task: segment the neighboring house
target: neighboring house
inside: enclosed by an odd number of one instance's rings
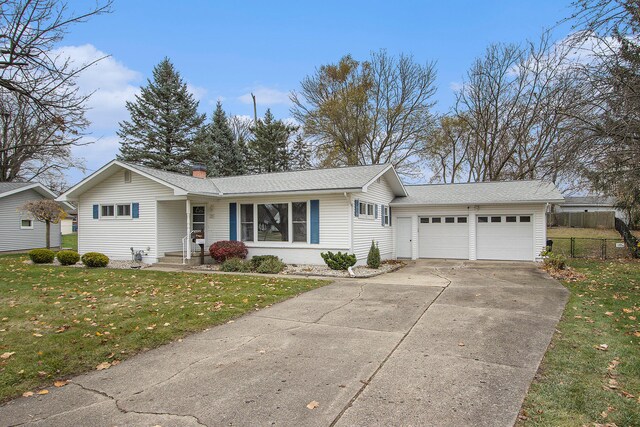
[[[26,213],[20,211],[21,206],[29,201],[43,199],[55,199],[56,195],[45,187],[38,183],[1,182],[0,187],[0,251],[15,251],[46,247],[46,223],[35,220]],[[51,247],[59,247],[61,239],[60,224],[51,224],[50,230],[51,234]]]
[[[68,216],[64,218],[61,222],[61,234],[64,235],[71,234],[77,231],[77,213],[75,209],[67,212]]]
[[[591,212],[614,211],[616,217],[626,221],[626,215],[622,210],[615,208],[616,200],[614,197],[600,196],[582,196],[578,197],[565,197],[564,203],[555,205],[555,213],[580,212]]]
[[[168,252],[182,251],[184,242],[191,242],[190,235],[193,230],[202,231],[207,246],[218,240],[242,240],[248,246],[250,256],[268,254],[278,255],[287,263],[322,264],[321,251],[341,251],[355,253],[360,264],[364,263],[372,240],[378,244],[383,259],[406,258],[457,258],[461,259],[538,260],[546,240],[546,205],[564,200],[553,184],[536,181],[524,181],[466,184],[404,186],[392,165],[377,165],[300,171],[208,179],[202,171],[194,171],[194,176],[181,175],[119,161],[112,161],[62,195],[58,200],[76,202],[78,213],[78,243],[80,252],[99,251],[114,259],[131,259],[131,249],[145,251],[147,262],[154,262]]]

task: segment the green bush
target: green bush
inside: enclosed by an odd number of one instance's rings
[[[73,265],[77,263],[80,259],[80,255],[76,252],[71,250],[62,250],[57,253],[56,256],[61,265]]]
[[[321,253],[321,255],[328,267],[334,270],[346,270],[350,267],[354,265],[357,261],[355,254],[351,254],[339,252],[335,253],[329,251],[325,253]]]
[[[28,254],[32,262],[39,264],[52,263],[55,257],[55,253],[48,249],[32,249]]]
[[[367,266],[370,268],[377,269],[380,267],[381,261],[380,252],[378,247],[375,243],[373,240],[368,254],[367,261]]]
[[[285,268],[285,264],[276,256],[267,256],[255,269],[256,272],[264,274],[276,274],[281,272]]]
[[[106,267],[109,262],[109,258],[105,255],[101,253],[95,252],[89,252],[84,254],[81,258],[82,263],[88,267],[94,268],[101,267]]]
[[[258,270],[261,264],[262,264],[266,261],[271,260],[280,261],[280,260],[277,256],[273,255],[258,255],[254,256],[249,260],[250,264],[252,270]]]
[[[541,255],[543,258],[543,262],[546,267],[558,270],[565,270],[567,261],[566,257],[561,254],[552,252],[547,249],[542,252]]]
[[[227,259],[221,263],[220,267],[220,271],[227,272],[247,272],[251,271],[250,263],[243,260],[235,257]]]

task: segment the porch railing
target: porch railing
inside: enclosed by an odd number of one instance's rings
[[[186,264],[186,260],[190,258],[191,251],[190,248],[190,235],[187,235],[182,238],[182,265]]]

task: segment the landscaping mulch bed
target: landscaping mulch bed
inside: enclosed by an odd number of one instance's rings
[[[152,265],[130,261],[126,261],[110,260],[108,265],[104,268],[115,269],[142,269],[150,267]],[[54,259],[54,262],[49,264],[39,264],[46,266],[55,266],[59,267],[61,266],[60,262],[56,259]],[[88,268],[80,262],[73,265],[67,267],[82,268]],[[25,260],[24,264],[35,265],[31,260]]]

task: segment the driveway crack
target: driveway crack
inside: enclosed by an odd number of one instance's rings
[[[433,274],[443,279],[447,282],[440,290],[436,296],[426,307],[411,326],[403,335],[396,345],[392,349],[366,381],[362,381],[362,385],[359,389],[333,420],[329,426],[332,427],[336,425],[345,413],[359,397],[391,357],[412,331],[420,320],[422,319],[428,310],[437,300],[452,282],[450,279],[440,274],[435,273]]]
[[[353,298],[348,301],[347,302],[324,313],[316,320],[312,323],[319,323],[323,318],[332,313],[343,308],[348,305],[359,299],[364,291],[364,284],[365,286],[364,282],[361,286],[360,284],[360,289],[357,295]]]

